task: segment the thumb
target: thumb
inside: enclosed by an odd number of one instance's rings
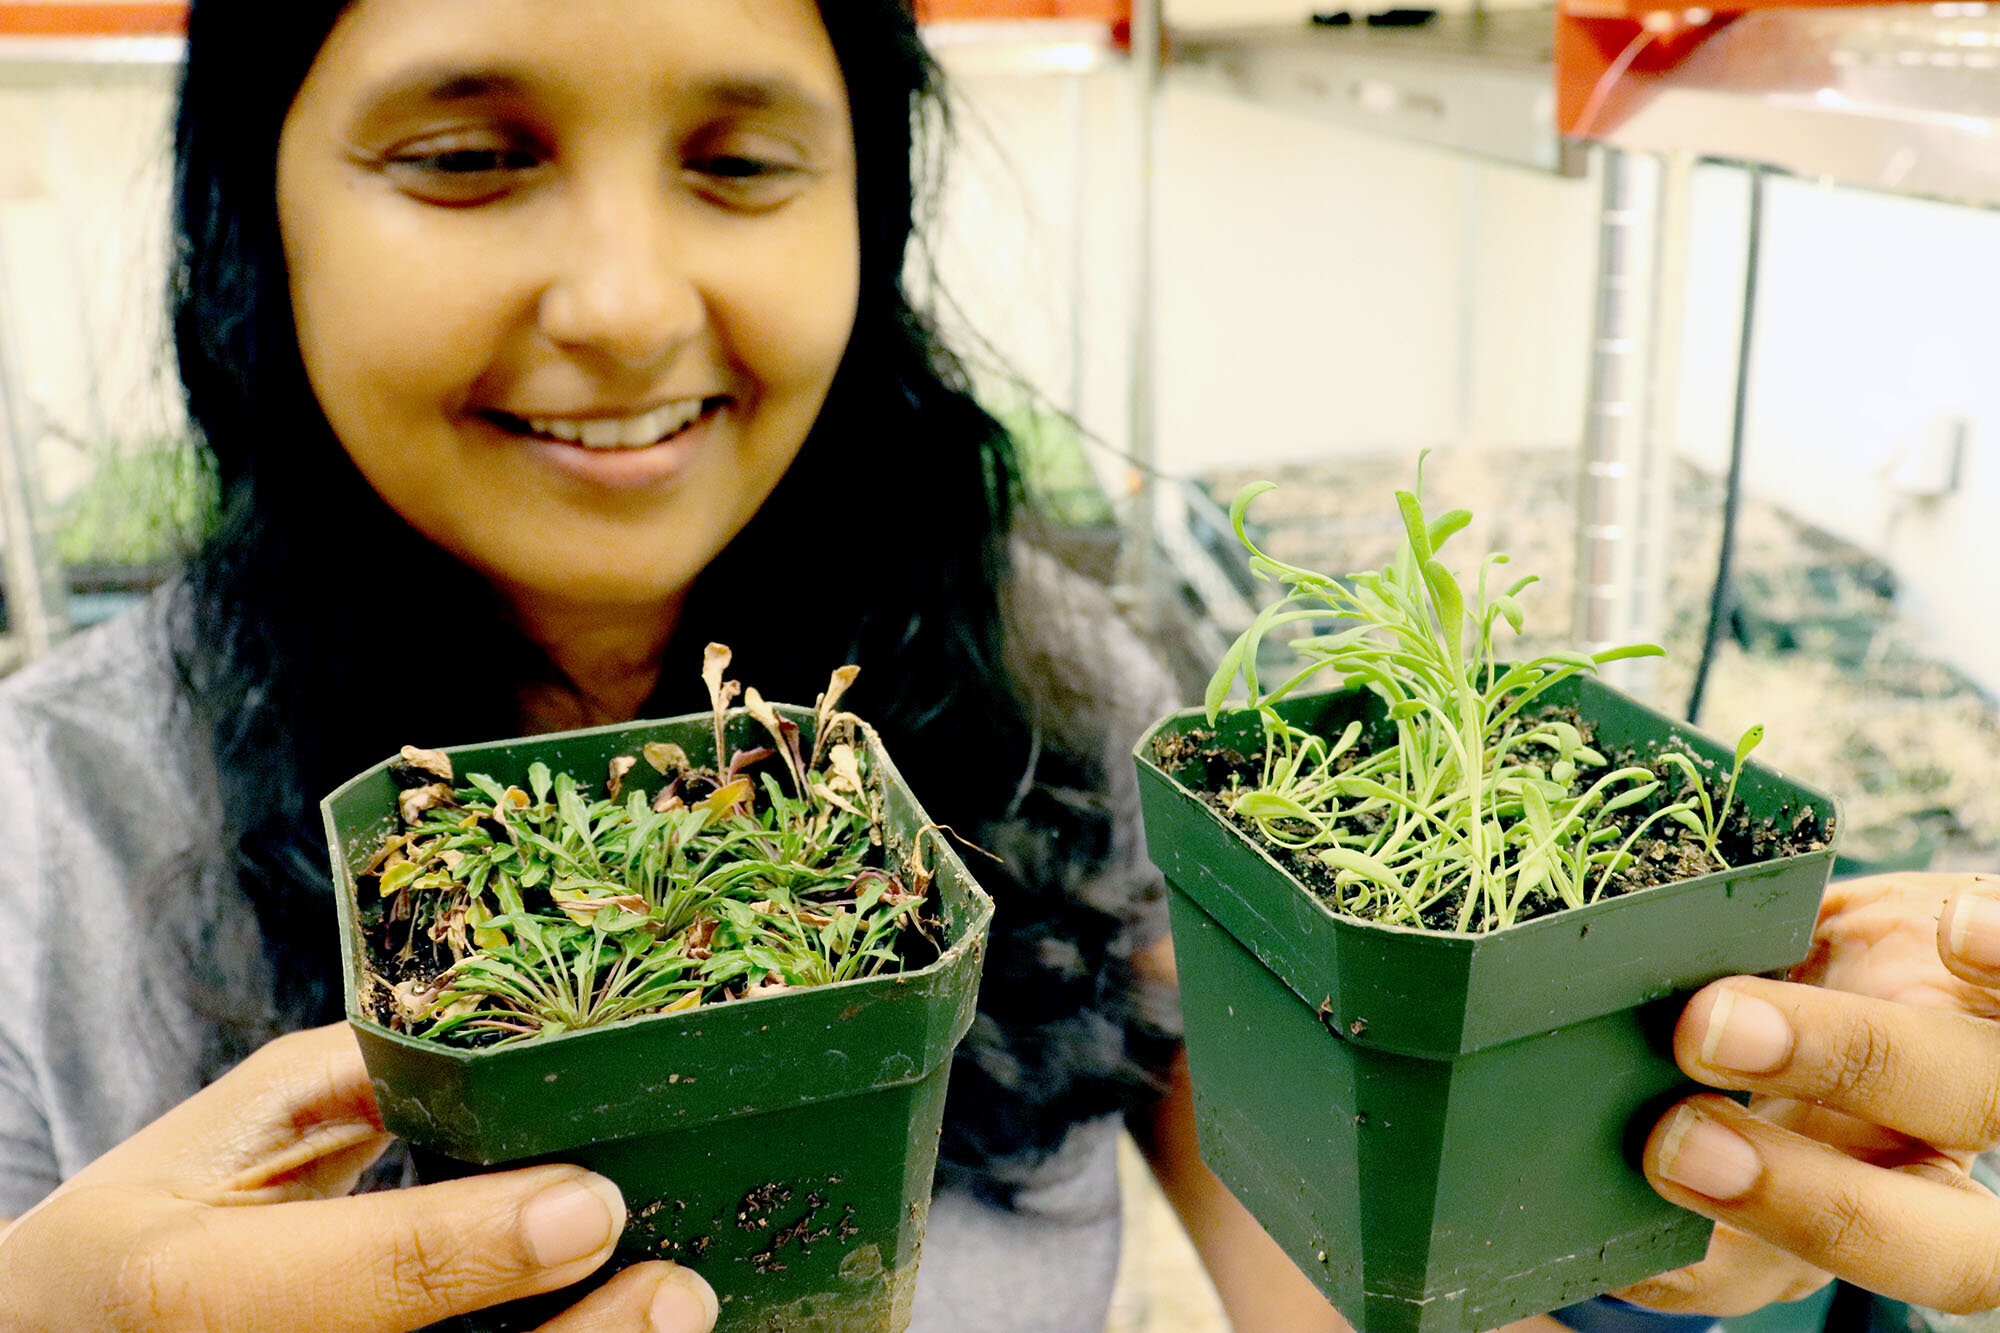
[[[149,1327],[401,1333],[494,1304],[567,1286],[606,1261],[625,1223],[625,1202],[611,1181],[571,1166],[548,1166],[341,1199],[183,1209],[139,1229],[136,1254],[120,1256],[121,1297]],[[70,1197],[72,1208],[94,1195],[125,1191],[87,1190]],[[108,1202],[133,1221],[130,1196]]]
[[[1952,894],[1940,916],[1937,936],[1940,954],[1947,967],[1960,978],[1986,988],[2000,987],[2000,897],[1993,891],[2000,888],[1989,877],[1973,877],[1977,888],[1964,888]]]

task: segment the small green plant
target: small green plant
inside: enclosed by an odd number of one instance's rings
[[[532,764],[525,789],[472,773],[458,786],[448,756],[407,746],[399,763],[401,829],[386,838],[360,877],[376,889],[363,923],[376,952],[375,1005],[390,1027],[441,1042],[470,1046],[564,1032],[631,1017],[900,970],[908,931],[921,931],[928,878],[914,856],[904,875],[884,865],[881,813],[853,716],[837,708],[856,671],[842,667],[817,702],[810,752],[796,723],[724,675],[730,652],[711,644],[703,669],[712,704],[718,761],[712,769],[694,765],[679,746],[657,743],[613,760],[599,796],[572,775]],[[771,744],[731,751],[726,744],[727,721],[737,695]],[[653,793],[628,780],[642,761],[663,781]],[[783,778],[758,767],[775,758]]]
[[[1612,661],[1661,653],[1647,644],[1588,654],[1558,650],[1511,662],[1501,660],[1495,635],[1502,620],[1518,635],[1525,625],[1520,596],[1536,576],[1498,583],[1506,555],[1486,556],[1468,593],[1437,553],[1472,517],[1461,508],[1430,519],[1422,508],[1422,463],[1415,491],[1396,493],[1405,541],[1388,567],[1339,578],[1280,562],[1259,549],[1244,528],[1249,505],[1274,486],[1255,482],[1236,495],[1230,518],[1258,577],[1288,588],[1233,644],[1209,682],[1205,702],[1213,725],[1239,678],[1260,721],[1263,741],[1256,782],[1234,780],[1220,796],[1228,811],[1253,823],[1270,842],[1316,860],[1331,873],[1335,909],[1370,919],[1419,927],[1445,917],[1461,933],[1511,926],[1539,898],[1573,908],[1593,901],[1636,862],[1640,841],[1670,822],[1693,829],[1713,861],[1744,759],[1762,731],[1754,728],[1739,746],[1727,793],[1715,803],[1687,755],[1668,758],[1691,782],[1693,793],[1669,799],[1655,770],[1635,764],[1612,767],[1573,722],[1536,705],[1556,684]],[[1313,676],[1329,670],[1374,694],[1384,707],[1383,736],[1354,721],[1331,740],[1290,724],[1274,706]],[[1335,630],[1292,639],[1300,666],[1274,690],[1261,689],[1256,670],[1260,645],[1275,629],[1332,619]]]
[[[1690,795],[1685,802],[1690,808],[1675,813],[1674,817],[1698,836],[1707,855],[1721,867],[1729,868],[1718,845],[1733,805],[1735,791],[1747,756],[1763,740],[1764,728],[1755,724],[1740,737],[1734,752],[1731,772],[1719,801],[1711,801],[1709,789],[1693,759],[1678,751],[1667,751],[1660,756],[1662,763],[1679,771],[1688,784]]]

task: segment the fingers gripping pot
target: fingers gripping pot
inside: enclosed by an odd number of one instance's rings
[[[664,1257],[697,1270],[718,1292],[728,1333],[900,1330],[907,1326],[934,1169],[951,1052],[971,1023],[993,905],[926,818],[871,730],[862,729],[873,779],[881,785],[888,862],[906,865],[918,843],[932,877],[928,913],[938,924],[938,957],[913,970],[647,1016],[487,1049],[455,1049],[391,1031],[373,1020],[359,998],[367,948],[358,914],[356,872],[395,824],[399,788],[386,762],[352,779],[323,802],[339,908],[348,1017],[359,1039],[387,1128],[411,1144],[420,1176],[434,1179],[549,1160],[576,1163],[616,1180],[628,1203],[628,1227],[601,1278],[630,1262]],[[677,744],[698,763],[713,760],[713,717],[701,715],[455,748],[447,752],[456,769],[519,785],[537,761],[558,772],[603,774],[611,760],[654,742]],[[530,1327],[578,1297],[571,1291],[471,1321],[483,1329]],[[780,708],[811,744],[812,711]],[[754,744],[741,712],[730,718],[730,744]]]
[[[1199,707],[1165,717],[1136,751],[1150,854],[1166,875],[1202,1156],[1344,1315],[1369,1333],[1467,1333],[1556,1308],[1701,1259],[1713,1224],[1658,1197],[1638,1169],[1645,1131],[1673,1100],[1695,1089],[1672,1061],[1671,1032],[1685,994],[1723,975],[1783,969],[1804,956],[1832,859],[1831,847],[1608,898],[1477,936],[1421,930],[1340,917],[1203,798],[1199,766],[1157,760],[1207,721]],[[1727,770],[1731,752],[1594,679],[1575,678],[1549,693],[1595,725],[1599,748],[1656,756],[1669,742]],[[1744,768],[1736,798],[1751,819],[1834,823],[1832,799],[1753,762]],[[1296,696],[1277,706],[1289,722],[1332,736],[1372,706],[1360,690]],[[1252,713],[1225,713],[1209,747],[1252,755],[1261,741]]]

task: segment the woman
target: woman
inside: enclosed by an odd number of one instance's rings
[[[1101,1328],[1118,1238],[1111,1141],[1129,1110],[1241,1328],[1340,1328],[1338,1319],[1199,1163],[1173,1042],[1155,882],[1139,851],[1124,746],[1166,691],[1103,605],[1008,536],[1015,475],[1004,436],[964,392],[898,285],[912,216],[911,123],[929,73],[899,0],[354,0],[198,0],[179,130],[178,343],[187,396],[222,485],[219,526],[171,597],[5,684],[0,707],[0,1206],[0,1322],[11,1328],[404,1329],[576,1281],[604,1263],[624,1212],[608,1182],[561,1166],[350,1196],[386,1146],[351,1040],[336,1026],[270,1038],[338,1015],[316,795],[391,749],[694,709],[700,644],[721,638],[767,695],[808,698],[831,662],[863,666],[852,706],[875,720],[929,808],[1001,855],[1000,920],[977,1024],[959,1060],[917,1298],[921,1329]],[[546,1327],[705,1330],[717,1316],[707,1285],[672,1264],[629,1268]],[[1744,1287],[1723,1255],[1703,1299]]]
[[[1121,1110],[1155,1102],[1173,1053],[1170,991],[1138,982],[1135,955],[1160,933],[1157,882],[1139,853],[1126,747],[1165,689],[1104,604],[1007,539],[1016,479],[1005,436],[965,393],[899,286],[913,210],[912,124],[929,72],[906,8],[892,0],[754,0],[362,0],[358,4],[204,0],[194,8],[178,141],[180,256],[175,295],[181,374],[222,488],[220,523],[173,599],[9,682],[1,723],[12,844],[0,880],[9,950],[0,1038],[0,1216],[70,1183],[0,1245],[15,1322],[75,1328],[78,1318],[235,1327],[402,1328],[576,1278],[600,1264],[620,1203],[577,1172],[550,1171],[333,1202],[382,1147],[347,1041],[334,1032],[277,1043],[178,1112],[159,1117],[272,1035],[339,1015],[316,797],[388,749],[700,708],[700,647],[719,638],[768,696],[809,698],[833,663],[863,667],[851,704],[876,722],[933,813],[1007,859],[983,1010],[958,1064],[921,1295],[932,1326],[1101,1326],[1117,1249],[1114,1142]],[[700,1281],[657,1264],[622,1277],[571,1321],[630,1320],[652,1295],[703,1312]],[[134,1180],[166,1191],[159,1213],[126,1207]],[[100,765],[110,754],[148,755],[131,782]]]

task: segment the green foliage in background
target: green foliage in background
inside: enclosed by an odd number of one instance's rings
[[[192,441],[180,437],[137,449],[105,449],[98,452],[89,479],[54,512],[57,555],[64,564],[147,566],[172,563],[183,557],[204,534],[215,510],[215,480],[204,454]]]
[[[1088,444],[1080,426],[1066,415],[1040,409],[1026,399],[1017,399],[1000,406],[988,406],[1015,442],[1027,493],[1039,514],[1056,523],[1079,527],[1115,526],[1118,518],[1088,458]]]

